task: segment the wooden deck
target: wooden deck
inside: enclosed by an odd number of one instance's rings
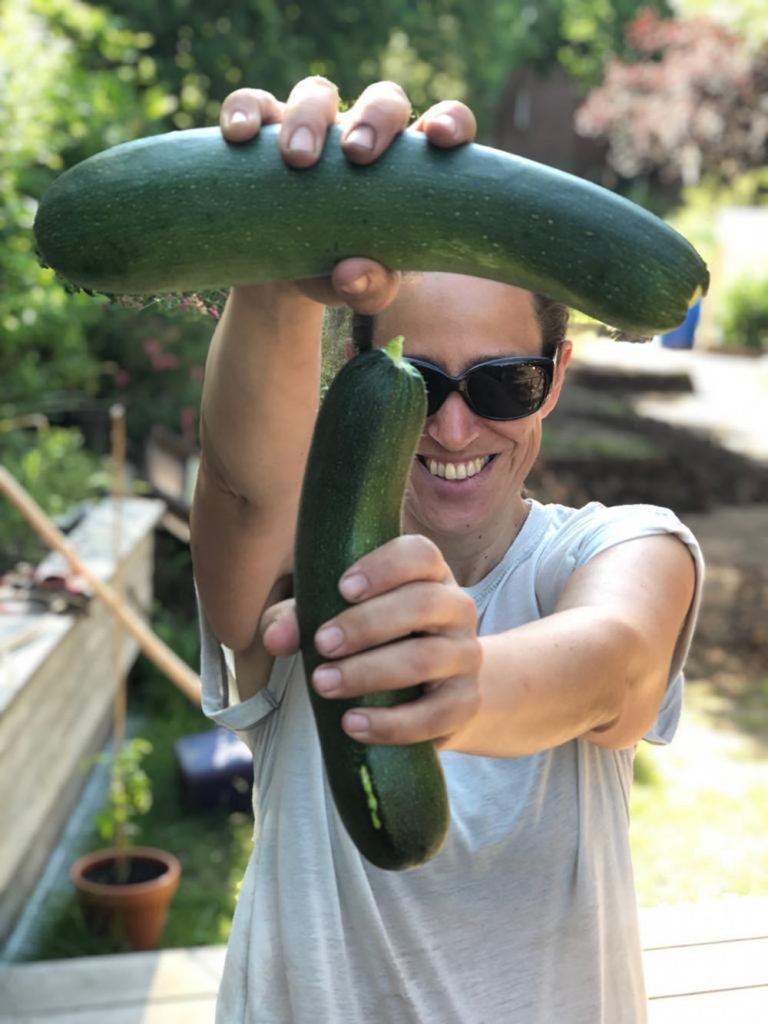
[[[768,1020],[768,898],[745,897],[701,904],[654,908],[641,913],[649,998],[649,1024],[765,1024]],[[216,946],[162,952],[0,966],[0,1023],[5,1024],[213,1024],[216,992],[224,958],[223,947]]]

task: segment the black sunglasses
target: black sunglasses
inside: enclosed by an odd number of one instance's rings
[[[546,400],[552,385],[554,370],[554,359],[542,356],[520,356],[487,360],[472,365],[460,376],[451,376],[429,361],[413,358],[407,359],[421,374],[427,390],[427,416],[435,414],[451,392],[458,391],[468,406],[476,415],[489,420],[508,421],[526,417],[538,411]]]

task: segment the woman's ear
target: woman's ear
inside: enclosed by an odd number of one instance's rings
[[[565,373],[571,359],[573,350],[573,345],[571,341],[566,339],[562,344],[558,353],[556,361],[554,378],[552,388],[544,406],[542,412],[542,417],[547,417],[557,404],[564,381],[565,377]]]

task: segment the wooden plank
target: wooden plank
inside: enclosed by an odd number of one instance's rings
[[[643,945],[646,950],[671,946],[692,945],[768,936],[768,897],[748,896],[734,896],[690,904],[666,905],[640,909],[640,926]]]
[[[80,1014],[76,1019],[86,1021],[86,1013],[102,1014],[105,1021],[109,1008],[132,1007],[136,1021],[136,1006],[215,999],[223,962],[223,946],[199,949],[183,949],[143,953],[87,957],[12,965],[0,968],[1,1011],[14,1019],[57,1014]]]
[[[12,1018],[0,1014],[0,1024],[215,1024],[215,996],[193,999],[184,999],[143,1005],[134,1003],[128,1005],[60,1013],[54,1015],[44,1014],[26,1015],[20,1018]]]
[[[768,987],[762,986],[755,988],[741,989],[665,998],[649,1001],[648,1024],[727,1024],[762,1024],[768,1020]]]
[[[653,998],[768,985],[768,939],[745,939],[703,945],[674,947],[646,951],[644,957],[647,989],[649,996]]]

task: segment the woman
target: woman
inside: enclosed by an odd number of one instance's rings
[[[646,1017],[628,834],[627,806],[635,745],[643,738],[667,743],[679,717],[683,663],[693,627],[702,565],[696,541],[671,512],[653,507],[547,506],[523,498],[523,483],[538,454],[543,420],[558,402],[571,352],[562,307],[501,283],[441,273],[399,277],[363,258],[341,261],[329,280],[233,288],[210,349],[202,406],[202,457],[192,521],[195,573],[202,606],[204,706],[211,718],[241,732],[254,750],[256,837],[233,925],[218,1010],[219,1024],[301,1024],[308,1022],[395,1024],[636,1024]],[[346,713],[343,727],[362,743],[436,742],[448,783],[453,821],[444,849],[427,865],[403,874],[383,872],[364,862],[346,835],[328,793],[300,662],[291,592],[292,553],[300,484],[317,406],[323,303],[348,303],[378,344],[399,333],[426,379],[430,403],[406,498],[403,535],[352,565],[338,585],[352,606],[318,632],[317,645],[329,659],[310,682],[327,697],[351,696],[430,680],[424,696],[411,704]],[[280,146],[287,163],[298,169],[312,165],[337,114],[337,90],[323,78],[299,82],[285,105],[257,90],[238,90],[222,107],[222,130],[231,142],[246,142],[267,121],[281,121]],[[383,82],[369,88],[341,119],[346,156],[359,164],[374,161],[409,120],[411,107],[399,86]],[[433,145],[451,146],[472,140],[475,120],[465,105],[445,101],[414,123]]]

